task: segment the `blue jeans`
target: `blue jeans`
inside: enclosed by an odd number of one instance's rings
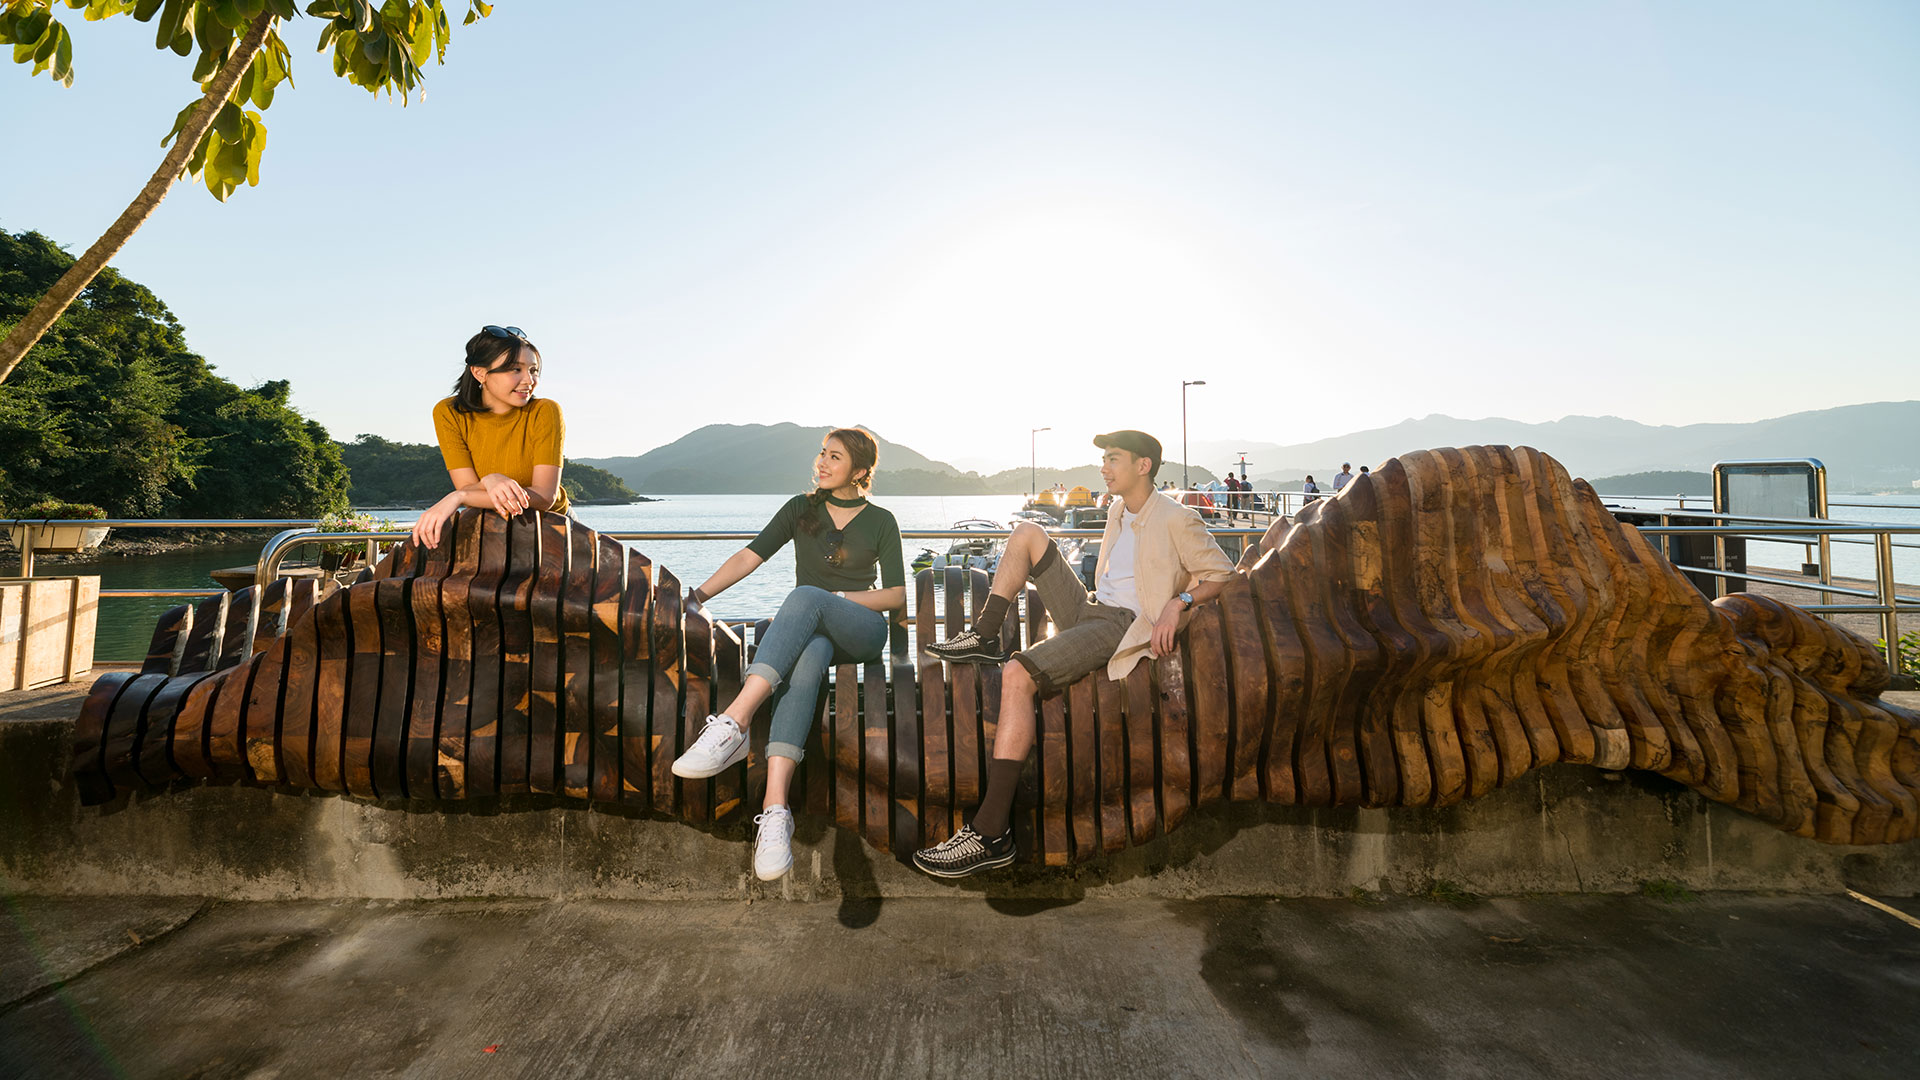
[[[885,615],[814,586],[800,586],[787,596],[745,674],[761,676],[774,686],[773,710],[767,756],[783,756],[797,762],[803,759],[804,745],[814,720],[819,693],[830,663],[868,663],[880,659],[888,642],[888,624]]]

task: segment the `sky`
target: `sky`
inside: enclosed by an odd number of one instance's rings
[[[1190,435],[1292,444],[1432,414],[1542,421],[1583,413],[1665,424],[1751,420],[1855,402],[1913,398],[1920,341],[1920,6],[1909,2],[1541,3],[686,3],[499,0],[490,19],[461,29],[411,105],[373,97],[333,75],[311,18],[287,26],[295,77],[269,108],[262,182],[219,204],[198,184],[180,184],[113,264],[161,296],[220,374],[246,385],[289,378],[295,405],[334,433],[431,442],[430,410],[459,374],[464,341],[485,322],[523,326],[545,357],[543,392],[564,407],[570,458],[638,454],[709,423],[862,424],[934,458],[985,470],[1026,464],[1029,434],[1041,465],[1092,462],[1094,432],[1138,427],[1178,446],[1185,380]],[[189,61],[153,48],[151,28],[124,17],[90,24],[62,8],[75,43],[75,86],[0,70],[0,229],[42,231],[78,254],[106,228],[157,165],[174,114],[194,96]]]

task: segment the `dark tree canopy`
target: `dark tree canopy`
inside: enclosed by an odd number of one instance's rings
[[[322,427],[288,405],[289,385],[281,380],[247,390],[214,374],[207,362],[188,348],[183,327],[154,293],[110,269],[100,273],[27,356],[0,395],[0,507],[21,507],[48,497],[99,505],[112,516],[305,517],[346,507],[347,475],[336,447]],[[0,326],[20,318],[74,259],[38,232],[0,233]]]

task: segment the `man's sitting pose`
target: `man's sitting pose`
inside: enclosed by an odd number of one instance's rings
[[[915,866],[938,877],[960,877],[1012,863],[1016,853],[1009,817],[1022,767],[1035,739],[1034,691],[1050,695],[1104,664],[1110,678],[1122,681],[1141,659],[1172,652],[1183,614],[1196,603],[1215,598],[1234,569],[1196,511],[1155,490],[1154,477],[1163,460],[1160,442],[1141,431],[1123,430],[1094,438],[1103,451],[1101,473],[1109,492],[1122,504],[1121,513],[1109,512],[1096,569],[1096,590],[1089,595],[1045,531],[1027,521],[1015,526],[995,573],[991,594],[970,629],[947,641],[925,646],[930,654],[953,663],[999,663],[1003,671],[1001,706],[986,791],[970,823],[945,842],[914,854]],[[1052,636],[1008,657],[1000,646],[1001,628],[1025,582],[1032,580],[1056,629]]]

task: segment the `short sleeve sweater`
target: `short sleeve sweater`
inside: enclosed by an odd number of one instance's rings
[[[442,459],[449,471],[472,467],[481,477],[498,472],[525,486],[531,484],[534,465],[563,466],[564,420],[559,406],[550,399],[539,398],[501,415],[490,412],[469,413],[456,409],[452,397],[438,402],[432,413]],[[568,498],[563,487],[555,492],[551,511],[564,514],[568,509]]]
[[[875,588],[876,571],[882,589],[904,585],[905,580],[900,533],[894,516],[882,507],[869,503],[841,530],[836,530],[824,503],[814,507],[804,494],[789,499],[747,547],[764,560],[791,541],[795,548],[797,585],[809,585],[830,591],[865,591]],[[817,515],[818,528],[810,533],[798,527],[807,515]]]

